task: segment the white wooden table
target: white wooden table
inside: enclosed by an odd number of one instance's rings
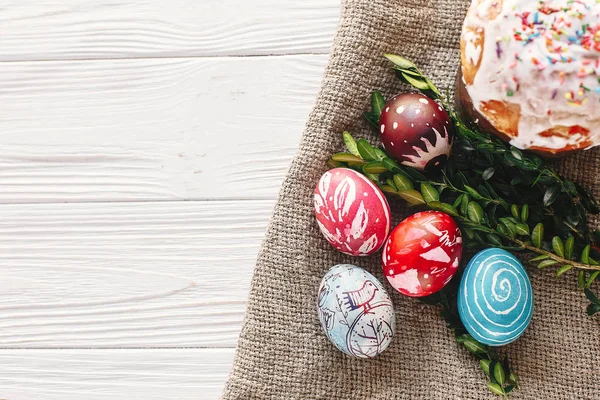
[[[0,0],[0,399],[207,399],[218,399],[233,358],[256,254],[280,185],[316,95],[339,14],[339,0]]]

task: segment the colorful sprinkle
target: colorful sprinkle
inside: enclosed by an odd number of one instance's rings
[[[560,1],[561,8],[556,7],[558,3],[547,0],[537,0],[537,10],[511,13],[517,19],[518,27],[514,28],[510,35],[497,37],[495,51],[498,59],[503,59],[502,65],[498,66],[498,73],[507,74],[506,79],[514,81],[516,85],[502,84],[502,91],[508,96],[513,96],[519,89],[519,80],[515,77],[522,76],[516,69],[519,62],[528,60],[539,72],[547,69],[551,72],[543,75],[547,79],[555,79],[560,85],[571,84],[573,79],[577,79],[578,86],[561,89],[561,93],[566,89],[565,98],[570,105],[583,105],[588,99],[589,94],[600,95],[600,21],[592,11],[599,9],[588,0],[572,0]],[[523,48],[514,53],[514,58],[506,57],[507,48],[518,44]],[[560,90],[552,89],[551,99],[556,99]],[[591,85],[586,79],[593,77],[598,84]],[[571,64],[568,68],[560,65]],[[595,0],[596,4],[600,4],[600,0]],[[552,86],[558,86],[555,82]]]

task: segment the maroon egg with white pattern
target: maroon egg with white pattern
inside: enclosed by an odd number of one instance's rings
[[[385,104],[380,119],[380,127],[381,139],[387,154],[402,165],[409,166],[421,171],[437,171],[441,169],[449,158],[454,137],[454,128],[446,111],[437,103],[426,96],[415,93],[408,93],[395,96]]]
[[[320,179],[314,193],[314,210],[317,222],[322,233],[332,246],[343,253],[355,256],[365,256],[373,254],[383,246],[391,229],[391,217],[389,205],[384,195],[377,186],[360,173],[348,168],[335,168],[325,173]]]

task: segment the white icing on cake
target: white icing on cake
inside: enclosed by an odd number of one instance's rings
[[[463,38],[466,44],[465,49],[466,58],[472,65],[477,65],[482,53],[482,47],[476,43],[476,36],[475,32],[471,31],[467,31],[463,33]]]
[[[518,123],[518,135],[510,140],[512,145],[525,149],[533,146],[550,149],[559,150],[568,146],[589,147],[600,145],[600,4],[595,0],[563,0],[543,1],[521,0],[474,0],[465,20],[462,38],[464,45],[463,61],[476,66],[482,56],[480,64],[472,84],[465,86],[476,110],[485,115],[481,108],[486,102],[496,101],[520,105],[520,117]],[[565,136],[549,135],[538,135],[555,127],[583,127],[565,130]],[[480,33],[484,33],[483,49],[475,44],[482,39]]]

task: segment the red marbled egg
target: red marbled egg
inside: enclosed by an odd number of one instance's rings
[[[397,95],[387,102],[383,109],[380,119],[380,129],[382,142],[388,155],[403,165],[415,168],[422,171],[433,171],[441,169],[449,157],[454,137],[454,128],[446,111],[436,102],[421,94],[409,93]]]
[[[325,173],[320,179],[314,193],[314,210],[318,225],[326,239],[338,250],[346,254],[357,256],[365,256],[375,253],[385,242],[391,228],[390,208],[385,197],[379,188],[365,177],[356,171],[345,168],[335,168]]]
[[[440,290],[452,279],[458,268],[462,254],[462,238],[460,230],[456,223],[448,214],[437,211],[425,211],[414,214],[402,221],[391,233],[382,253],[382,260],[383,272],[391,286],[403,294],[412,297],[420,297],[432,294]]]

